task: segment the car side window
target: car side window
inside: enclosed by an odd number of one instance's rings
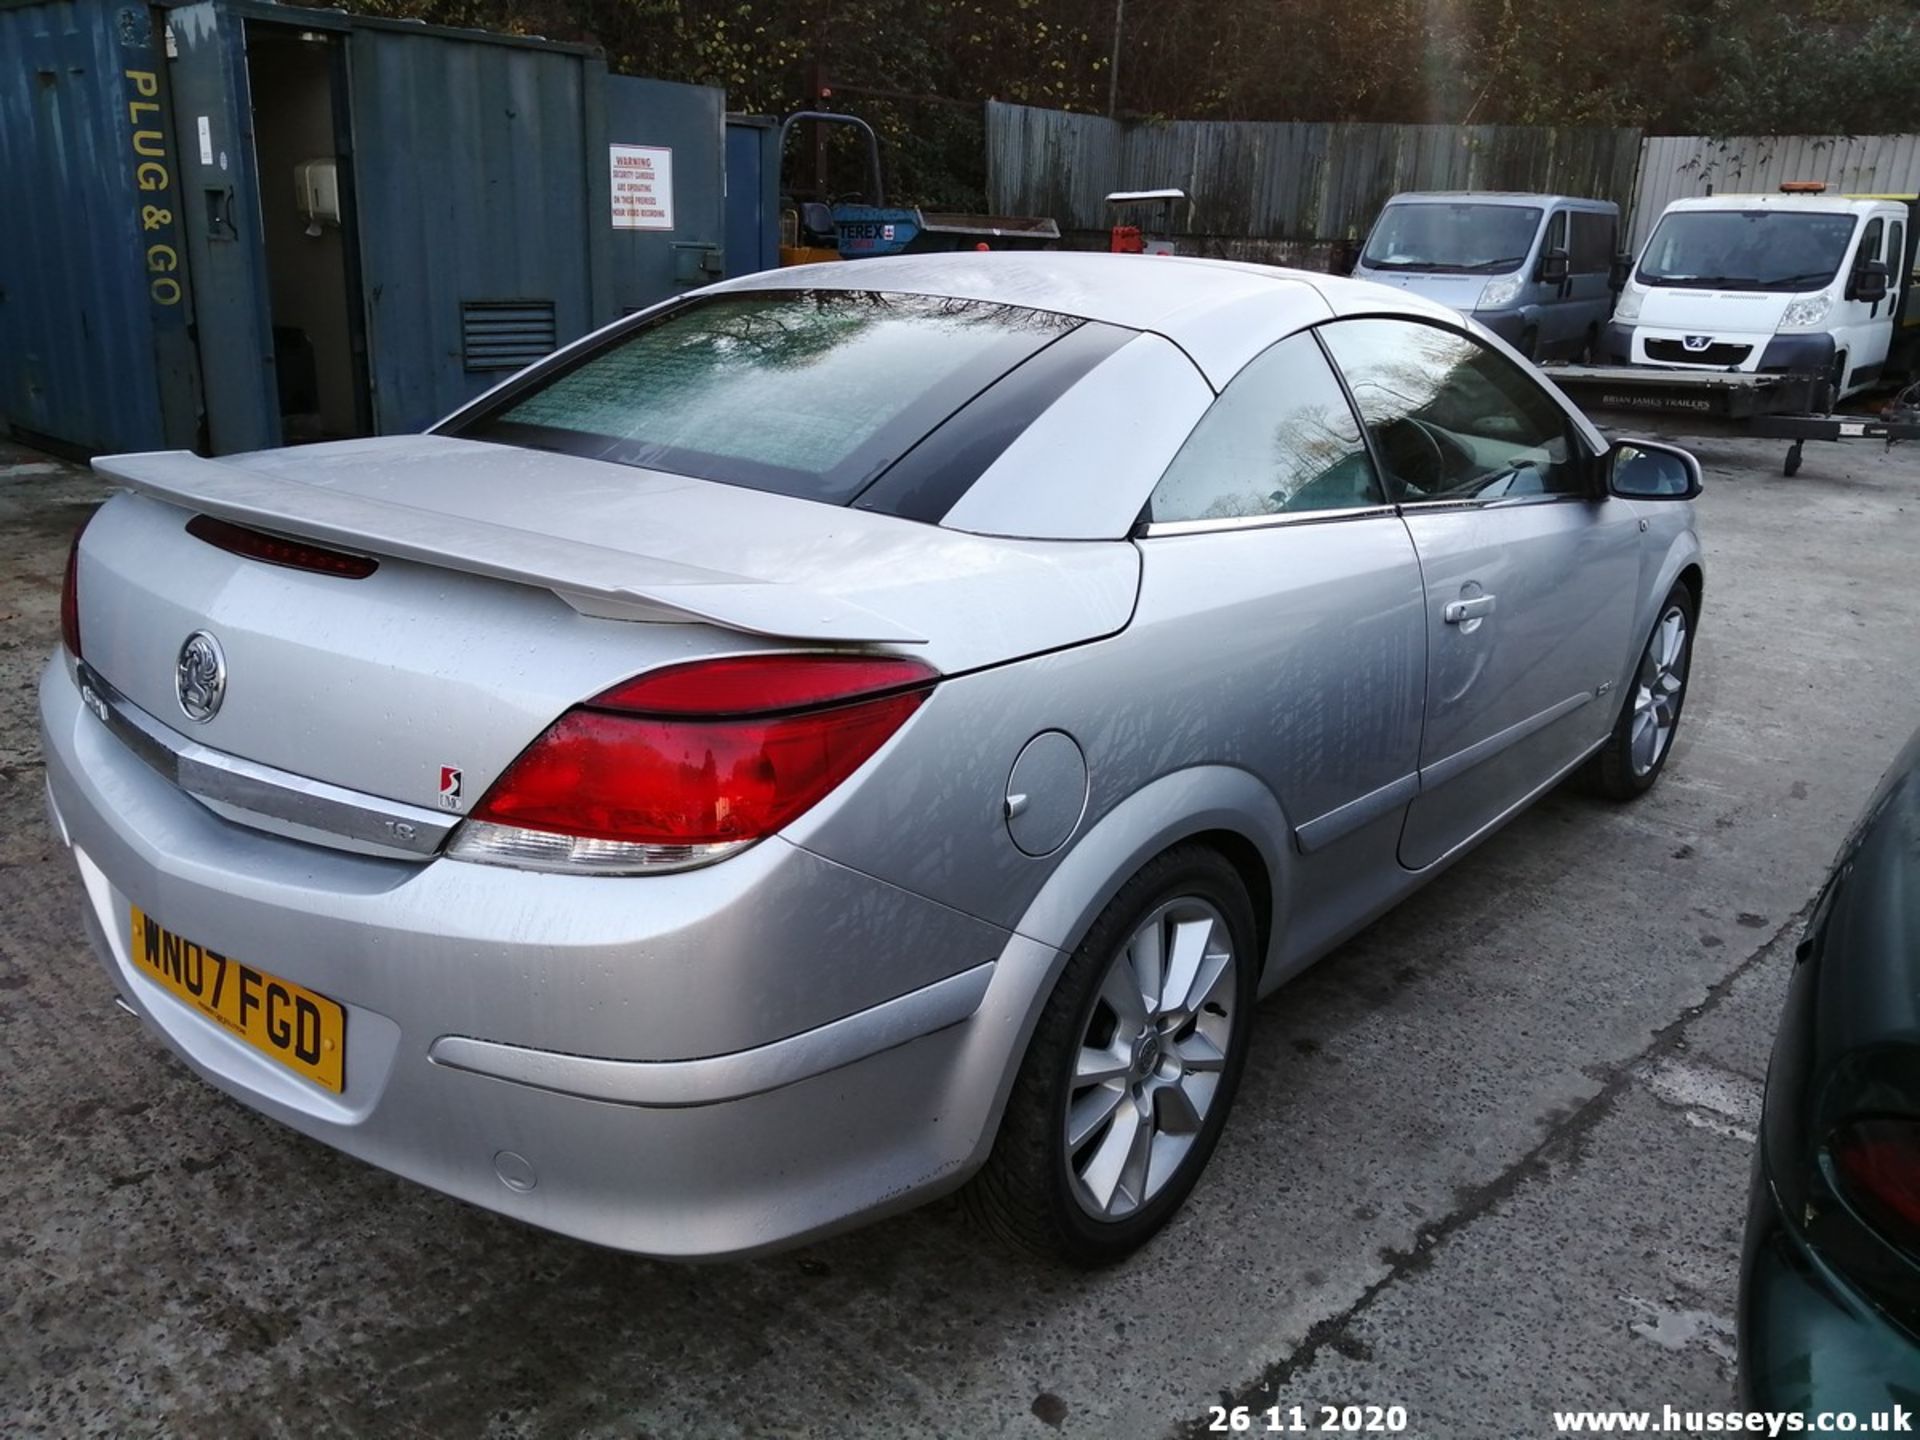
[[[1578,275],[1605,275],[1610,270],[1615,249],[1615,223],[1613,217],[1605,213],[1588,211],[1573,211],[1571,215],[1571,273]]]
[[[1433,324],[1397,318],[1375,317],[1334,321],[1319,329],[1354,396],[1381,463],[1402,503],[1512,500],[1586,494],[1587,453],[1576,441],[1569,417],[1537,381],[1504,356],[1470,336]]]
[[[1881,259],[1884,234],[1884,222],[1878,217],[1868,223],[1863,232],[1855,258],[1856,267]]]
[[[1550,219],[1543,251],[1557,250],[1570,252],[1569,231],[1569,212],[1561,210],[1554,213]]]
[[[1154,488],[1148,515],[1153,522],[1217,520],[1381,505],[1386,502],[1357,421],[1321,349],[1309,333],[1280,341],[1247,364],[1209,408]]]

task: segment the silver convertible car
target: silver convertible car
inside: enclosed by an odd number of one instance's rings
[[[1255,1002],[1576,771],[1622,801],[1655,782],[1679,722],[1704,578],[1693,513],[1700,470],[1684,452],[1602,436],[1512,350],[1437,306],[1368,284],[1246,265],[1098,254],[965,254],[798,268],[724,283],[619,322],[516,376],[426,433],[232,456],[120,455],[95,464],[122,487],[76,538],[41,704],[51,818],[83,881],[86,932],[120,999],[209,1083],[314,1138],[448,1193],[566,1235],[662,1257],[739,1255],[795,1242],[969,1184],[964,1203],[995,1235],[1085,1264],[1122,1256],[1168,1221],[1209,1160],[1247,1060]]]

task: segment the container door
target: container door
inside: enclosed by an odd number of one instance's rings
[[[593,326],[593,260],[588,177],[603,175],[601,146],[589,144],[603,79],[581,54],[534,42],[512,43],[368,22],[349,30],[348,65],[356,222],[374,428],[383,435],[420,430]]]
[[[778,264],[778,182],[779,176],[778,123],[764,117],[732,117],[726,121],[725,267],[728,278],[775,268]]]
[[[179,193],[187,243],[210,451],[216,455],[268,447],[279,443],[279,415],[243,27],[242,21],[210,0],[169,10],[168,23],[174,49],[170,75],[181,182]]]
[[[725,269],[725,140],[724,93],[720,89],[622,76],[608,76],[606,115],[611,213],[598,221],[612,228],[611,277],[617,313],[629,313],[722,277]]]

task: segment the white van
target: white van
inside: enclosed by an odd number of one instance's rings
[[[1815,375],[1831,383],[1834,400],[1870,385],[1886,371],[1897,339],[1919,315],[1907,314],[1916,240],[1914,206],[1909,198],[1831,196],[1815,185],[1795,185],[1778,194],[1715,196],[1677,200],[1661,216],[1620,296],[1599,348],[1601,363],[1679,369]]]

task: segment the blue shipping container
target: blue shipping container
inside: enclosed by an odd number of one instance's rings
[[[13,428],[81,452],[187,446],[218,454],[295,441],[420,429],[531,361],[611,320],[719,274],[723,227],[723,95],[718,90],[609,76],[598,52],[579,46],[243,0],[166,0],[152,7],[97,0],[0,1],[0,205],[29,220],[0,252],[0,402]]]

